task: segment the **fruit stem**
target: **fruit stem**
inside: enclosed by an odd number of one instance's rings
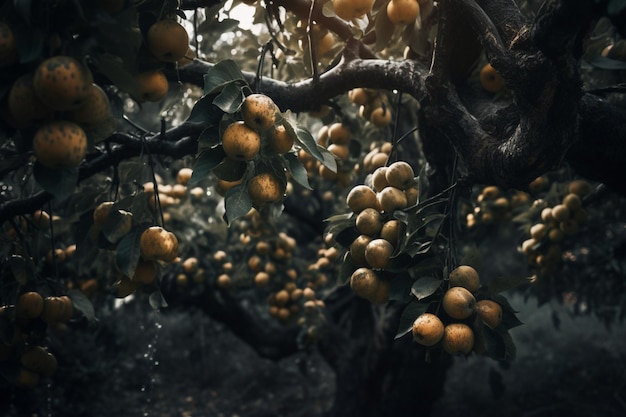
[[[58,283],[59,280],[59,274],[58,261],[55,248],[55,238],[53,222],[53,213],[51,201],[48,201],[48,212],[50,216],[49,228],[50,230],[50,240],[52,257],[55,274],[55,278]]]

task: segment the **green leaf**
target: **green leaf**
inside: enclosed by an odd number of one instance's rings
[[[226,85],[235,81],[241,85],[246,84],[245,78],[237,65],[233,60],[228,59],[219,62],[210,69],[207,72],[204,76],[204,92],[208,94],[220,91]]]
[[[352,263],[351,259],[351,255],[349,251],[344,255],[343,262],[342,260],[337,276],[338,276],[337,285],[349,284],[351,276],[355,270],[355,268]]]
[[[93,322],[95,319],[95,311],[93,306],[89,299],[78,289],[74,288],[69,290],[67,295],[69,296],[75,309],[79,311],[86,317],[88,321]]]
[[[127,93],[133,97],[139,97],[139,89],[138,84],[130,71],[125,65],[121,58],[111,54],[105,53],[94,53],[91,58],[91,61],[95,68],[96,68],[110,80],[121,90]]]
[[[216,94],[204,94],[195,104],[186,122],[204,122],[211,126],[217,125],[225,113],[220,108],[213,104]]]
[[[212,148],[219,144],[220,140],[219,129],[214,125],[212,125],[202,131],[198,138],[198,150],[202,151],[208,148]]]
[[[439,279],[431,277],[422,277],[415,281],[411,287],[411,293],[418,301],[426,298],[434,294],[440,287],[443,281]]]
[[[390,282],[389,295],[390,300],[394,300],[402,302],[407,302],[411,301],[411,288],[413,283],[413,279],[409,275],[405,273],[406,274],[398,274],[393,277]]]
[[[343,229],[338,232],[333,232],[334,238],[337,243],[346,248],[349,248],[352,243],[356,238],[360,236],[360,233],[353,224]]]
[[[37,183],[46,191],[54,195],[55,199],[60,201],[64,200],[74,192],[78,179],[78,168],[64,169],[52,169],[44,166],[37,162],[36,161],[33,172],[34,177]]]
[[[112,210],[105,222],[102,229],[102,233],[107,240],[112,243],[116,243],[132,229],[133,214],[125,210]]]
[[[215,167],[212,171],[219,179],[226,181],[237,181],[241,179],[246,171],[247,167],[246,162],[242,161],[238,161],[228,158],[224,158],[224,160]]]
[[[140,250],[141,236],[146,226],[136,226],[118,242],[116,250],[116,264],[121,273],[128,277],[132,277],[134,275],[140,256]]]
[[[286,121],[283,121],[283,125],[286,129],[290,136],[295,138],[296,143],[302,147],[306,152],[310,154],[318,160],[323,162],[323,157],[318,148],[316,141],[308,130],[298,127],[294,128],[291,124]]]
[[[149,302],[151,306],[154,310],[158,310],[161,308],[166,308],[168,305],[161,291],[159,290],[155,290],[157,291],[152,292],[149,297]]]
[[[295,154],[291,153],[288,153],[284,155],[287,164],[287,168],[294,180],[308,190],[312,190],[311,186],[309,185],[307,172],[305,168],[301,162]]]
[[[321,163],[335,173],[337,172],[337,161],[334,155],[325,148],[318,146],[318,149],[322,156]]]
[[[404,309],[399,321],[398,330],[396,334],[395,339],[397,339],[411,332],[413,324],[416,318],[425,313],[428,307],[428,303],[420,303],[416,301],[412,301]]]
[[[480,252],[475,244],[471,244],[471,245],[467,250],[460,262],[460,265],[467,265],[473,267],[479,274],[481,270],[483,264],[482,257]]]
[[[244,85],[238,82],[233,82],[224,86],[222,90],[214,100],[213,104],[226,113],[230,114],[234,113],[238,110],[242,103],[245,97],[241,87]]]
[[[36,269],[33,260],[30,258],[27,259],[20,255],[12,255],[10,258],[11,271],[17,283],[22,286],[26,285],[30,279],[35,277],[35,273]]]
[[[197,159],[193,169],[192,175],[188,185],[192,186],[207,178],[212,170],[222,162],[226,155],[223,150],[222,146],[217,146],[212,148],[203,150]]]
[[[225,216],[226,220],[229,225],[238,218],[242,217],[248,213],[252,207],[252,204],[246,187],[242,184],[238,184],[227,191],[225,197]]]
[[[508,310],[503,308],[502,319],[501,323],[499,327],[501,327],[507,330],[513,328],[520,326],[524,324],[517,316],[514,312]]]

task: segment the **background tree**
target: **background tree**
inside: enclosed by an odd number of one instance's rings
[[[68,338],[59,330],[87,334],[111,328],[97,323],[125,309],[148,304],[159,313],[197,310],[224,324],[263,357],[278,360],[305,352],[324,358],[336,380],[330,415],[413,415],[417,404],[427,414],[442,386],[452,355],[485,355],[504,365],[512,360],[517,352],[508,330],[521,324],[502,292],[516,288],[545,302],[556,297],[577,312],[594,312],[608,324],[623,317],[624,235],[622,207],[624,146],[623,65],[624,5],[618,1],[545,2],[392,0],[362,1],[109,1],[87,2],[42,0],[38,2],[1,2],[0,38],[1,154],[2,291],[0,369],[15,412],[30,412],[28,398],[42,390],[39,381],[56,376],[62,385]],[[504,275],[482,261],[479,253],[494,246],[494,234],[506,240],[527,269]],[[254,24],[239,29],[236,11],[254,14]],[[606,240],[612,238],[604,247],[589,251],[589,242]],[[602,266],[604,280],[589,282]]]

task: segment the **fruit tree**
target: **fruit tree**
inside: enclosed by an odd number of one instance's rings
[[[610,327],[626,314],[626,223],[624,215],[626,140],[623,79],[626,62],[626,2],[618,0],[385,0],[66,0],[0,1],[0,392],[8,413],[70,413],[71,394],[51,395],[55,387],[90,386],[84,374],[104,372],[112,351],[90,348],[87,340],[109,333],[119,356],[121,322],[138,324],[126,337],[148,334],[141,320],[184,316],[189,327],[195,313],[219,323],[265,359],[320,357],[333,373],[333,394],[323,413],[334,416],[416,415],[418,406],[426,416],[443,387],[446,373],[458,358],[484,357],[506,368],[516,357],[515,333],[522,322],[510,296],[560,303],[575,313],[593,315]],[[140,390],[148,396],[160,381],[149,375],[160,362],[155,359]],[[153,359],[158,330],[144,357]]]

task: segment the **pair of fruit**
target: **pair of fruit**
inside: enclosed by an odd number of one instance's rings
[[[359,115],[372,123],[376,127],[381,128],[389,126],[393,116],[389,102],[386,95],[381,94],[379,90],[364,88],[357,88],[349,91],[348,96],[349,100],[360,106],[359,111]]]

